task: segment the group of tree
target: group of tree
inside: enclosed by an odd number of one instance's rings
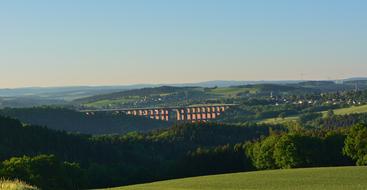
[[[322,131],[315,132],[307,131],[309,132],[298,131],[282,134],[272,135],[258,142],[246,144],[246,148],[247,154],[250,158],[254,166],[258,169],[300,168],[309,167],[334,166],[352,165],[353,164],[350,158],[344,155],[342,151],[344,146],[344,142],[346,137],[345,132],[341,131],[322,132]]]
[[[323,118],[319,118],[310,122],[310,126],[311,125],[315,127],[317,126],[319,127],[331,129],[329,128],[341,128],[355,125],[359,123],[367,123],[367,113],[361,113],[359,114],[354,114],[340,115],[328,114],[328,116]]]
[[[53,155],[62,163],[67,162],[66,166],[59,163],[59,170],[55,170],[60,176],[64,175],[63,168],[71,164],[77,164],[82,172],[83,177],[73,178],[67,181],[78,182],[78,184],[72,184],[73,187],[86,188],[93,188],[115,186],[137,183],[195,175],[209,171],[189,171],[179,170],[175,168],[190,168],[188,160],[194,158],[189,155],[199,147],[209,148],[228,144],[232,145],[269,135],[271,131],[284,131],[284,127],[278,126],[256,125],[233,126],[209,123],[205,124],[189,124],[177,126],[167,129],[158,130],[146,133],[133,132],[123,135],[92,135],[74,134],[31,125],[24,125],[18,120],[0,116],[0,161],[5,161],[1,167],[6,167],[2,176],[9,178],[19,178],[31,184],[49,189],[32,177],[40,174],[37,169],[15,170],[8,170],[9,165],[15,164],[21,161],[27,164],[36,163],[28,160],[41,155]],[[65,187],[55,179],[54,183],[61,187]],[[226,172],[225,166],[217,172]],[[80,184],[78,179],[84,179]],[[11,161],[14,156],[18,159]],[[63,189],[74,189],[69,187]]]
[[[157,120],[151,120],[147,118],[130,116],[123,113],[117,113],[97,112],[87,115],[87,114],[70,109],[61,107],[54,107],[47,106],[43,107],[21,108],[6,108],[0,110],[0,114],[6,116],[19,119],[21,122],[34,125],[45,126],[51,129],[60,130],[70,132],[88,134],[121,134],[133,131],[138,131],[142,132],[162,128],[166,128],[171,125],[170,123]]]
[[[22,180],[26,181],[31,184],[36,184],[39,188],[44,189],[62,190],[65,189],[80,189],[85,181],[84,176],[79,164],[75,163],[63,162],[59,160],[53,155],[40,155],[33,157],[26,156],[20,157],[14,157],[4,161],[0,165],[0,175],[2,178]]]
[[[343,151],[345,155],[347,155],[356,161],[357,165],[367,165],[367,125],[363,124],[358,124],[354,126],[353,126],[349,132],[349,133],[345,141],[345,145]]]
[[[362,165],[367,164],[367,126],[362,124],[351,127],[316,129],[288,128],[281,125],[264,125],[248,124],[239,126],[213,123],[184,124],[165,129],[144,133],[134,132],[123,135],[83,135],[51,130],[44,127],[29,125],[24,125],[17,120],[0,116],[0,176],[10,179],[19,179],[43,189],[75,189],[109,187],[176,178],[214,174],[269,169],[326,166]]]

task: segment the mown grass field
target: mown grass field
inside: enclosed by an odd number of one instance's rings
[[[145,184],[115,188],[109,188],[112,190],[352,190],[367,190],[367,167],[335,167],[333,168],[322,168],[300,169],[262,171],[242,173],[208,176],[182,179],[165,181]]]
[[[31,186],[24,183],[20,181],[14,181],[4,180],[0,180],[0,190],[39,190],[36,188]]]

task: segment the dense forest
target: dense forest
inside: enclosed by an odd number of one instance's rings
[[[7,116],[19,119],[21,122],[35,125],[46,126],[51,129],[87,134],[120,134],[135,131],[147,131],[155,129],[164,128],[168,127],[171,123],[155,120],[151,120],[144,117],[135,117],[126,115],[122,113],[117,114],[113,113],[97,113],[93,115],[88,115],[71,109],[59,107],[34,107],[32,108],[7,108],[0,110],[1,115]]]
[[[2,163],[0,167],[0,176],[12,179],[17,178],[44,189],[73,189],[107,187],[183,177],[265,169],[324,166],[362,165],[367,163],[367,145],[364,139],[367,134],[367,125],[359,124],[352,127],[343,127],[323,129],[306,129],[301,126],[263,125],[256,124],[232,125],[209,123],[185,124],[166,129],[156,130],[145,133],[133,132],[123,135],[100,135],[96,136],[77,134],[51,130],[44,127],[23,124],[17,120],[5,117],[0,117],[0,159]]]

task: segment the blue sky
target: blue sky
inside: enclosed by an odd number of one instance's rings
[[[213,80],[267,80],[310,79],[337,79],[355,76],[367,76],[367,1],[361,0],[255,0],[98,0],[0,0],[0,87],[86,85],[106,85],[148,83],[180,83]]]

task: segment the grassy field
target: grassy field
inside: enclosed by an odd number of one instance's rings
[[[367,105],[364,105],[360,106],[354,106],[347,108],[336,109],[334,110],[334,114],[339,115],[343,115],[357,113],[366,113],[367,111]],[[322,112],[325,116],[327,113],[327,111],[323,112]]]
[[[218,95],[228,97],[233,97],[237,96],[238,93],[249,93],[253,94],[257,92],[257,90],[253,88],[235,87],[223,87],[221,88],[216,88],[211,90],[210,93],[215,94],[213,95]]]
[[[0,190],[39,190],[36,188],[31,186],[24,183],[20,181],[14,181],[4,180],[0,180]]]
[[[290,117],[285,117],[284,119],[280,118],[273,118],[265,119],[259,122],[260,123],[276,124],[282,124],[288,122],[297,121],[299,117],[297,116],[294,116]]]
[[[360,106],[354,106],[346,108],[335,109],[333,110],[335,115],[343,115],[361,113],[367,113],[367,105],[364,105]],[[299,117],[297,116],[292,116],[290,117],[285,117],[284,119],[280,118],[270,118],[259,121],[259,123],[279,124],[280,124],[293,121],[297,121]],[[327,111],[324,111],[319,113],[322,113],[324,117],[327,115]]]
[[[111,190],[296,190],[351,190],[363,190],[367,189],[367,167],[338,167],[334,168],[322,168],[302,169],[280,170],[264,171],[218,175],[172,180],[146,184],[116,188],[111,188]]]
[[[122,97],[119,99],[111,99],[101,100],[84,104],[84,106],[93,107],[101,107],[113,105],[119,105],[129,103],[131,103],[139,100],[141,98],[138,96],[130,96],[126,97]]]

